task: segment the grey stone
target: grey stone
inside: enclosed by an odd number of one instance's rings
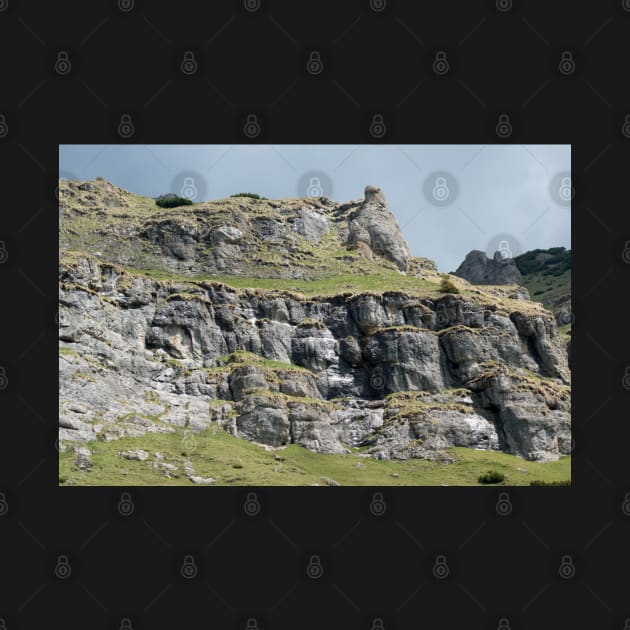
[[[191,482],[195,484],[210,484],[215,483],[215,479],[211,477],[204,478],[196,475],[192,475],[188,477]]]
[[[522,276],[515,262],[512,258],[505,258],[497,251],[492,259],[488,258],[483,251],[473,250],[467,254],[465,259],[454,273],[453,275],[463,278],[474,284],[492,284],[496,285],[507,284],[520,284],[522,281]]]
[[[75,467],[80,470],[89,471],[92,467],[92,450],[83,446],[74,448],[75,458]]]
[[[406,242],[402,235],[400,228],[394,216],[389,209],[383,193],[380,188],[373,186],[366,186],[363,203],[349,222],[349,244],[356,246],[362,243],[373,253],[392,261],[402,271],[407,271],[409,264],[410,253]]]
[[[139,449],[133,449],[131,450],[118,452],[118,455],[123,458],[128,460],[139,461],[146,461],[149,457],[149,452]]]

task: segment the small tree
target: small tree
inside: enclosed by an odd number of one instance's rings
[[[445,293],[449,293],[456,294],[461,293],[457,287],[450,278],[448,274],[443,274],[440,285],[440,292]]]

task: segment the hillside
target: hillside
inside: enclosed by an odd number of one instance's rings
[[[260,477],[280,483],[318,483],[328,465],[348,484],[362,463],[376,474],[369,483],[433,483],[460,464],[467,473],[453,476],[454,483],[475,483],[477,452],[487,453],[485,461],[507,466],[510,457],[544,467],[570,453],[570,375],[562,342],[552,314],[514,285],[478,287],[452,275],[448,284],[430,260],[413,257],[381,190],[368,185],[363,199],[340,204],[325,198],[268,200],[238,197],[171,208],[159,208],[153,199],[132,194],[100,179],[88,182],[60,182],[60,216],[59,319],[61,483],[113,483],[129,461],[154,471],[141,483],[178,479],[177,483],[240,483],[209,464],[222,448],[248,453],[287,453],[303,476]],[[191,459],[175,452],[189,435],[206,436],[208,448]],[[512,483],[526,481],[512,471]],[[389,475],[400,464],[400,478]]]
[[[567,250],[563,247],[555,247],[547,250],[535,249],[513,258],[522,275],[522,283],[528,290],[532,299],[540,302],[555,314],[559,325],[564,334],[570,334],[571,318],[571,250]]]

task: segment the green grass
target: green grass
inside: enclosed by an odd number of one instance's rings
[[[81,485],[131,486],[138,485],[194,485],[184,476],[170,479],[149,467],[149,462],[128,461],[117,456],[116,451],[138,449],[163,453],[166,462],[181,465],[184,452],[191,462],[197,475],[214,477],[218,486],[302,486],[314,484],[326,485],[322,477],[333,479],[343,486],[419,485],[423,486],[448,485],[479,486],[479,477],[491,469],[506,475],[506,479],[500,486],[529,485],[532,480],[556,482],[570,480],[571,458],[565,457],[556,462],[544,463],[529,462],[517,457],[502,453],[456,448],[449,451],[457,460],[452,464],[443,464],[420,460],[382,461],[359,457],[355,454],[341,455],[321,455],[293,444],[281,451],[271,452],[215,427],[200,434],[149,434],[140,438],[124,438],[111,442],[93,442],[88,445],[94,450],[92,471],[87,472],[74,469],[72,452],[59,453],[59,471],[60,485],[68,486]]]
[[[523,277],[523,284],[529,291],[532,298],[545,304],[549,304],[551,300],[557,299],[571,294],[571,270],[566,270],[560,276],[546,275],[541,272],[532,273]]]
[[[439,283],[403,275],[393,271],[384,271],[380,273],[368,274],[344,274],[327,276],[311,280],[249,277],[229,275],[198,275],[193,278],[185,276],[179,276],[155,270],[141,269],[128,269],[131,273],[148,277],[157,280],[166,280],[180,282],[215,282],[222,283],[237,289],[262,289],[268,291],[286,291],[298,293],[308,296],[337,295],[341,293],[350,293],[400,291],[412,295],[424,296],[432,292],[438,293]]]
[[[439,290],[443,293],[447,293],[458,294],[460,291],[450,278],[448,274],[444,274],[442,277]]]
[[[565,308],[570,301],[571,291],[571,251],[561,247],[557,247],[546,250],[535,249],[515,258],[516,263],[523,276],[522,284],[528,289],[531,299],[541,303],[557,315]],[[571,329],[564,326],[560,327],[560,334],[566,342],[569,337],[567,331]]]
[[[275,370],[293,370],[310,373],[308,369],[295,364],[265,358],[253,353],[243,350],[238,350],[230,354],[222,356],[217,358],[218,368],[208,368],[214,370],[224,371],[224,366],[234,367],[242,365],[256,365],[260,367]]]

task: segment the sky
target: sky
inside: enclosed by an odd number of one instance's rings
[[[490,256],[498,250],[511,257],[532,249],[558,246],[571,247],[571,145],[60,145],[60,177],[84,180],[99,176],[136,194],[156,196],[170,191],[198,201],[218,199],[240,192],[252,192],[271,199],[323,194],[338,203],[363,198],[365,185],[376,185],[382,189],[414,256],[430,258],[436,262],[440,271],[454,271],[470,250],[483,250]]]

